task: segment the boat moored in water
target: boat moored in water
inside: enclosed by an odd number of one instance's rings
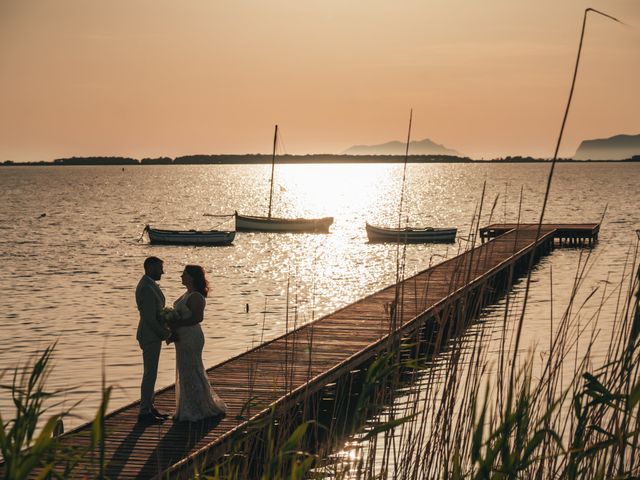
[[[148,235],[151,244],[180,245],[222,246],[231,244],[235,237],[235,231],[207,230],[209,231],[189,230],[178,230],[156,229],[148,225],[144,228]]]
[[[457,228],[446,228],[424,227],[420,228],[410,227],[402,227],[398,226],[398,228],[375,226],[366,222],[365,226],[369,242],[421,243],[451,243],[455,241],[457,232]],[[399,218],[401,218],[404,196],[407,164],[410,144],[413,109],[410,110],[409,123],[405,154],[402,181],[402,187],[400,193]]]
[[[416,228],[412,227],[396,228],[392,228],[376,226],[366,223],[366,229],[368,238],[370,242],[390,242],[413,243],[450,243],[455,241],[457,232],[457,228],[436,228],[432,227]]]
[[[327,217],[311,219],[305,218],[288,218],[266,217],[241,215],[236,212],[236,231],[253,231],[268,232],[291,233],[328,233],[329,229],[333,222],[333,217]]]
[[[268,216],[256,216],[240,215],[236,210],[235,217],[236,231],[242,231],[246,232],[251,231],[281,233],[328,233],[330,227],[333,222],[333,217],[313,218],[280,218],[272,216],[273,193],[274,187],[274,176],[276,153],[276,148],[278,136],[278,127],[276,124],[274,132],[272,160],[271,166],[270,189],[268,209]]]

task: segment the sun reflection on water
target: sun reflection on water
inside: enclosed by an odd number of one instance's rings
[[[395,186],[391,171],[398,166],[389,164],[379,165],[345,164],[327,166],[314,164],[312,165],[289,165],[284,168],[276,169],[275,183],[278,208],[286,206],[289,211],[307,215],[333,216],[337,221],[343,220],[349,212],[364,210],[367,206],[375,204],[378,197],[387,197],[392,194]]]

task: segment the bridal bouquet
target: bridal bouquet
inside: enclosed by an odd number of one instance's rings
[[[187,306],[182,303],[179,303],[176,308],[166,307],[162,309],[161,313],[161,317],[164,323],[170,326],[181,320],[185,320],[191,317],[191,313]]]
[[[168,307],[164,307],[160,314],[162,320],[164,324],[169,325],[181,319],[178,313],[174,308]]]
[[[171,332],[166,340],[167,346],[171,343],[176,341],[178,337],[175,330],[175,323],[181,318],[179,312],[174,308],[168,307],[164,307],[160,312],[160,318],[165,328]]]
[[[169,336],[166,340],[166,343],[169,344],[178,340],[177,334],[175,330],[177,321],[188,319],[191,315],[191,313],[187,306],[182,303],[179,303],[176,308],[167,307],[163,308],[160,314],[163,323],[171,332]]]

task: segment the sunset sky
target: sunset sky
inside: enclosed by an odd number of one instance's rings
[[[474,158],[514,155],[552,156],[573,71],[584,7],[598,8],[630,24],[624,27],[597,15],[589,18],[581,68],[561,154],[571,156],[582,139],[640,133],[640,0],[581,1],[577,0],[464,0],[323,0],[224,1],[206,0],[0,0],[0,161],[52,160],[64,156],[117,155],[137,158],[197,154],[270,152],[274,124],[279,123],[286,154],[340,153],[354,144],[373,144],[405,139],[409,108],[414,108],[413,139],[427,138]]]

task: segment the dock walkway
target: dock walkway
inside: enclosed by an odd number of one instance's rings
[[[327,385],[384,349],[390,337],[404,335],[422,327],[428,321],[439,321],[445,306],[461,299],[501,276],[512,278],[505,273],[524,263],[528,267],[529,255],[541,255],[549,252],[556,243],[571,238],[582,238],[591,242],[598,238],[599,225],[542,225],[539,240],[535,242],[538,225],[492,225],[480,230],[483,243],[456,256],[402,281],[401,305],[396,304],[398,286],[392,285],[317,320],[208,369],[208,375],[217,393],[227,402],[229,409],[226,417],[217,424],[202,422],[195,427],[168,420],[163,424],[143,427],[137,424],[138,402],[130,404],[107,415],[105,420],[106,442],[105,454],[106,476],[110,478],[146,478],[184,475],[192,464],[206,457],[210,462],[224,453],[225,443],[245,427],[247,420],[237,418],[248,402],[259,406],[243,412],[244,417],[257,417],[266,413],[273,404],[286,408]],[[88,445],[92,425],[83,425],[63,435],[61,440],[70,445]],[[173,411],[176,390],[173,385],[156,392],[156,405],[161,411]],[[88,463],[77,466],[73,474],[79,478],[96,475],[97,464]]]

